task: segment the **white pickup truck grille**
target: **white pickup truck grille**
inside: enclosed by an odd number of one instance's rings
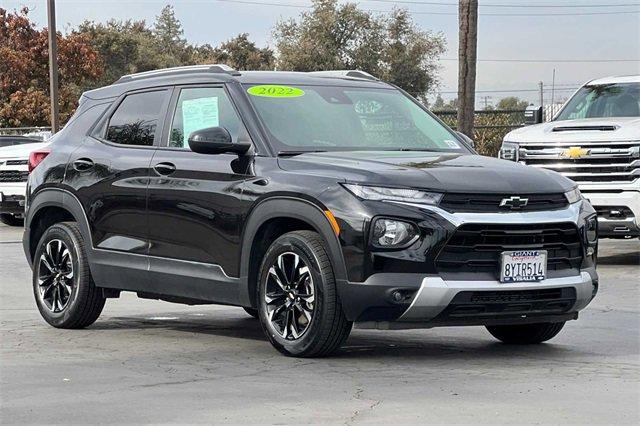
[[[577,143],[573,142],[550,145],[533,143],[521,145],[518,152],[520,161],[531,166],[550,169],[558,172],[580,184],[621,182],[630,183],[640,178],[640,142],[617,142]]]

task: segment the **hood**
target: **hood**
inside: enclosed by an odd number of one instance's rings
[[[28,143],[30,144],[17,145],[9,146],[0,148],[0,158],[28,158],[30,153],[36,150],[46,147],[49,143]]]
[[[503,140],[519,143],[536,143],[547,142],[551,143],[592,142],[603,142],[640,140],[640,117],[620,117],[618,118],[595,118],[571,120],[555,121],[519,128],[508,133]]]
[[[334,177],[338,180],[371,185],[418,188],[443,192],[476,193],[524,194],[539,193],[561,193],[573,188],[575,183],[555,172],[539,168],[535,168],[504,160],[472,154],[465,155],[445,153],[381,151],[349,151],[351,152],[310,153],[279,159],[279,165],[283,170],[300,173]]]

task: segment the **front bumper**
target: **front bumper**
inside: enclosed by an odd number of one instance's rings
[[[9,214],[16,215],[20,216],[24,214],[25,208],[25,199],[24,195],[10,195],[0,191],[0,214]]]
[[[583,194],[591,203],[598,213],[598,232],[600,237],[605,238],[615,238],[636,237],[640,236],[640,191],[625,191],[618,193],[611,193],[587,192]]]

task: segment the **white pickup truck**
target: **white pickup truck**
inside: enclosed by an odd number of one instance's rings
[[[554,170],[577,182],[581,191],[598,212],[599,236],[603,238],[631,238],[640,236],[640,76],[624,76],[603,78],[590,81],[580,88],[566,103],[550,122],[524,127],[511,131],[504,138],[499,157],[529,165]]]
[[[11,226],[21,226],[23,220],[26,186],[29,173],[29,159],[31,152],[46,147],[47,143],[37,143],[32,143],[9,146],[0,148],[0,221]]]

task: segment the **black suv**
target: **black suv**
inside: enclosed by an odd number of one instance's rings
[[[596,295],[597,226],[595,212],[571,181],[554,172],[477,155],[468,140],[448,128],[405,92],[360,71],[306,72],[238,72],[220,64],[162,70],[125,76],[110,86],[85,93],[73,118],[43,152],[35,152],[28,187],[24,248],[33,269],[33,289],[38,308],[46,321],[57,328],[81,328],[94,323],[108,298],[118,296],[122,290],[135,292],[141,297],[188,304],[222,304],[238,306],[259,319],[270,342],[285,355],[320,356],[333,352],[345,341],[354,323],[360,327],[386,329],[483,324],[496,338],[509,343],[538,343],[554,337]]]

